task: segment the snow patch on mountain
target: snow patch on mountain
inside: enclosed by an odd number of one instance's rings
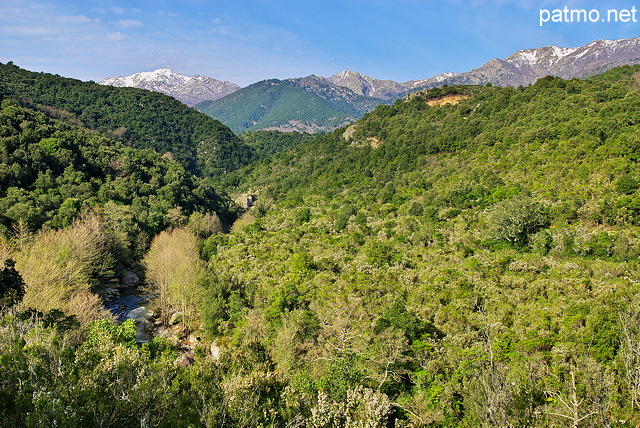
[[[168,68],[162,68],[152,71],[141,72],[128,76],[113,77],[100,80],[99,84],[121,87],[135,87],[163,93],[171,96],[190,106],[206,100],[215,100],[234,92],[241,88],[237,85],[229,82],[216,80],[210,77],[197,75],[191,76],[179,74]]]
[[[584,46],[570,48],[551,46],[518,51],[504,59],[493,59],[478,68],[462,73],[444,73],[428,78],[401,83],[390,80],[376,79],[353,71],[343,70],[329,77],[314,76],[286,79],[292,83],[329,101],[353,103],[363,103],[361,96],[377,98],[386,102],[399,98],[410,92],[445,85],[468,84],[472,85],[489,83],[501,86],[519,86],[532,84],[539,78],[551,75],[567,78],[583,77],[603,72],[620,65],[640,64],[640,38],[609,40],[596,40]],[[104,79],[98,83],[116,86],[130,86],[158,91],[172,96],[190,106],[206,100],[216,100],[237,91],[240,87],[232,83],[219,81],[205,76],[185,76],[166,68],[138,73],[130,76]],[[280,84],[275,81],[271,85]]]

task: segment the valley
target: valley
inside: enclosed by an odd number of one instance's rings
[[[640,424],[640,157],[640,67],[633,57],[635,38],[617,44],[597,42],[575,49],[548,48],[515,54],[492,69],[519,68],[507,81],[493,81],[486,71],[443,76],[410,89],[347,72],[334,76],[262,81],[196,107],[227,109],[226,125],[162,93],[137,88],[109,86],[25,70],[11,63],[0,64],[0,295],[0,421],[12,426],[403,427],[633,427]],[[105,308],[101,290],[117,287],[126,295],[135,281],[153,312],[118,320]],[[578,60],[563,60],[579,54],[604,58],[579,68]],[[141,326],[152,326],[159,335],[141,338]],[[115,308],[130,312],[127,299]],[[578,74],[558,77],[548,70]]]

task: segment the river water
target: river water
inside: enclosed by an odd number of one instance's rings
[[[137,287],[128,287],[118,289],[120,295],[112,300],[105,302],[105,307],[116,316],[118,322],[123,322],[127,320],[131,311],[145,306],[147,302],[146,298]],[[153,338],[151,330],[152,323],[146,321],[136,321],[136,341],[139,343],[147,342]]]

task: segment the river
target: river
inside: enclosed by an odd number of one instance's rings
[[[144,308],[147,301],[146,296],[141,294],[141,290],[137,287],[118,288],[119,297],[113,299],[105,302],[105,307],[116,316],[118,322],[123,322],[130,318],[133,311],[140,308]],[[153,335],[151,331],[152,323],[146,320],[136,319],[136,342],[143,343],[152,339]],[[139,318],[137,316],[133,318]]]

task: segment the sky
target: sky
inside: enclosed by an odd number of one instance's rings
[[[378,79],[389,79],[401,82],[428,78],[444,72],[464,72],[480,66],[493,58],[504,58],[518,50],[547,46],[576,47],[597,40],[640,37],[640,11],[632,14],[632,8],[640,8],[640,2],[628,1],[466,0],[305,0],[289,1],[267,0],[152,0],[93,0],[73,1],[51,0],[0,0],[0,63],[12,62],[24,69],[47,72],[84,80],[94,80],[165,68],[187,75],[200,74],[246,86],[259,80],[314,75],[328,76],[344,70],[356,71]],[[563,13],[564,10],[590,12],[585,22],[579,14]],[[541,16],[549,20],[541,23]]]

